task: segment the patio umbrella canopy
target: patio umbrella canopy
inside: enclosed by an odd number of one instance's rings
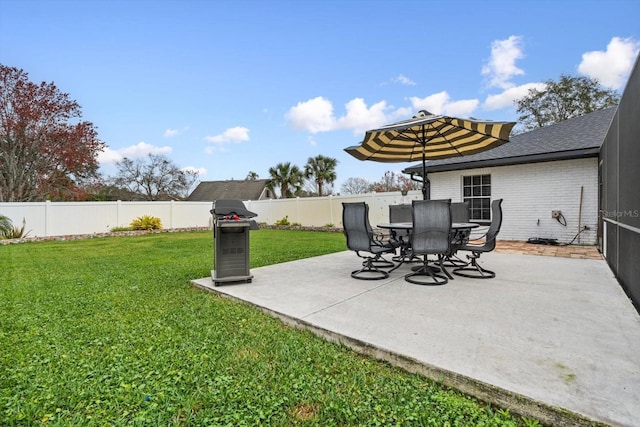
[[[426,175],[426,160],[435,160],[474,154],[494,148],[508,142],[510,133],[516,122],[500,122],[471,119],[465,119],[433,114],[421,109],[413,118],[384,126],[380,128],[367,131],[361,145],[345,148],[346,152],[360,160],[367,160],[392,163],[403,162],[422,161],[423,195],[427,200]]]

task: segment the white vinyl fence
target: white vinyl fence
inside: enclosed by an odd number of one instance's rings
[[[160,218],[164,229],[210,227],[212,202],[149,202],[145,201],[127,202],[123,201],[109,202],[48,202],[0,203],[0,214],[9,217],[15,226],[21,226],[24,218],[29,237],[65,236],[108,232],[115,227],[126,227],[136,218],[147,214]],[[371,225],[388,221],[388,209],[389,204],[408,203],[412,200],[421,198],[421,191],[412,191],[405,197],[398,192],[388,193],[372,193],[355,196],[338,196],[252,201],[244,201],[247,209],[258,214],[255,220],[260,223],[274,224],[286,217],[289,222],[305,226],[319,227],[329,225],[341,228],[342,202],[366,201],[369,205]]]

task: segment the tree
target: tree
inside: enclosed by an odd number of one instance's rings
[[[381,181],[376,182],[372,184],[372,190],[378,192],[405,191],[416,189],[418,184],[406,176],[397,174],[391,171],[386,171]]]
[[[369,181],[363,178],[352,178],[354,177],[346,179],[341,186],[341,193],[348,195],[352,195],[363,194],[371,191],[372,185]]]
[[[78,186],[78,181],[94,175],[98,170],[97,154],[104,149],[104,144],[98,139],[96,129],[91,122],[81,120],[81,108],[77,102],[70,99],[68,94],[60,92],[54,84],[43,82],[38,85],[30,81],[25,71],[0,64],[0,201],[32,201],[50,199],[61,199],[66,200],[83,198]]]
[[[527,131],[561,122],[570,118],[577,117],[608,107],[617,105],[619,101],[619,96],[615,91],[602,88],[597,80],[585,77],[575,77],[562,75],[557,83],[551,80],[545,82],[544,90],[530,89],[527,95],[516,102],[519,117],[520,127]]]
[[[289,162],[285,163],[278,163],[275,167],[271,167],[268,172],[270,176],[267,186],[270,191],[275,191],[275,187],[280,187],[280,198],[289,198],[294,196],[294,194],[301,190],[304,179],[303,173],[298,166],[293,165]]]
[[[198,177],[198,173],[191,170],[182,170],[164,155],[149,154],[147,158],[134,160],[127,158],[117,162],[118,173],[112,180],[114,185],[141,196],[144,200],[173,200],[185,198]]]
[[[256,172],[252,171],[250,171],[247,175],[245,179],[245,180],[249,180],[254,181],[258,179],[259,177],[259,176]]]
[[[305,165],[304,174],[305,178],[313,180],[315,183],[318,196],[324,196],[324,184],[331,184],[336,180],[337,176],[335,171],[338,161],[334,158],[326,157],[322,155],[308,158],[307,164]]]

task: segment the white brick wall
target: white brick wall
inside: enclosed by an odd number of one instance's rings
[[[526,240],[531,237],[555,238],[564,243],[570,242],[578,232],[580,227],[587,225],[590,229],[581,233],[574,243],[595,244],[598,213],[598,201],[597,158],[547,162],[521,165],[473,169],[460,171],[433,173],[428,176],[432,183],[431,197],[435,199],[452,197],[452,201],[462,201],[462,176],[490,174],[492,181],[492,200],[503,198],[503,222],[499,238],[511,240]],[[560,210],[566,219],[566,227],[551,217],[551,210]],[[583,188],[581,217],[579,227],[580,197],[581,187]]]

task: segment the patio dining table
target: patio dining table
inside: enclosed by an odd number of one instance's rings
[[[400,248],[400,255],[399,259],[401,264],[411,259],[410,242],[409,236],[413,227],[413,222],[394,222],[392,223],[383,223],[377,224],[378,228],[390,230],[393,235],[398,231],[403,231],[404,233],[399,234]],[[480,226],[478,223],[464,222],[453,222],[452,227],[451,250],[447,257],[450,257],[454,255],[458,248],[468,243],[471,230]],[[405,241],[404,236],[408,236]]]

